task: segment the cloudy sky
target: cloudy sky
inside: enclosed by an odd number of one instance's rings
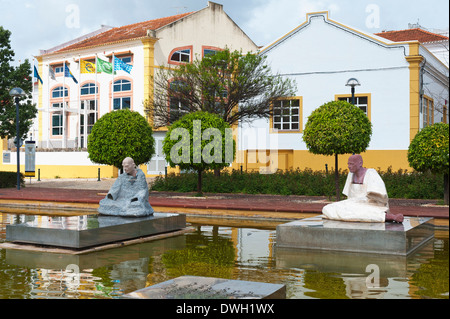
[[[12,32],[11,43],[16,55],[16,62],[27,58],[31,60],[33,55],[38,55],[40,49],[47,49],[98,29],[101,25],[118,26],[199,10],[207,6],[207,0],[57,0],[0,0],[0,25]],[[352,27],[372,33],[380,32],[384,30],[399,30],[408,28],[408,23],[417,23],[428,29],[449,29],[449,0],[296,0],[215,0],[215,2],[223,4],[225,11],[257,45],[267,45],[305,21],[305,13],[328,10],[331,19]]]

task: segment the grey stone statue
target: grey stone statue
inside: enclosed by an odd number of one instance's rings
[[[141,169],[137,168],[132,158],[128,157],[123,160],[122,165],[125,173],[119,176],[109,191],[106,197],[100,201],[98,212],[103,215],[107,215],[127,217],[139,217],[152,215],[154,211],[148,200],[149,194],[148,187],[145,175]]]

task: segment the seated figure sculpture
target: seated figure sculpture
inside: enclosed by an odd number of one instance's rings
[[[132,158],[126,157],[122,163],[124,173],[119,176],[109,191],[106,197],[100,201],[98,212],[103,215],[107,215],[127,217],[138,217],[153,215],[153,209],[148,200],[149,194],[148,187],[145,175],[141,169],[137,168]]]
[[[343,221],[372,222],[395,222],[402,223],[404,219],[403,215],[399,214],[391,214],[389,210],[388,197],[384,182],[375,169],[368,169],[363,166],[363,160],[361,155],[351,155],[348,162],[349,173],[342,193],[347,196],[348,199],[326,205],[322,210],[324,218]]]

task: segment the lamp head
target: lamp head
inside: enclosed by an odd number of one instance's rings
[[[360,85],[359,81],[355,78],[351,78],[347,81],[346,86],[356,87],[354,86],[360,86]]]
[[[25,91],[24,93],[23,89],[16,87],[18,88],[14,88],[9,92],[10,96],[15,97],[20,97],[25,95]]]

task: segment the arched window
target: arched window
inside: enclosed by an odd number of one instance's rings
[[[192,57],[193,47],[191,46],[188,46],[184,47],[180,47],[173,49],[169,55],[169,64],[173,64],[188,63],[192,61]]]
[[[52,98],[60,98],[67,97],[68,95],[68,89],[63,87],[64,86],[59,86],[52,90]]]
[[[81,95],[92,95],[98,93],[98,88],[95,83],[87,83],[81,87]]]
[[[118,92],[131,91],[131,83],[129,80],[121,79],[122,80],[115,81],[114,84],[114,92]]]
[[[113,105],[112,109],[114,110],[127,109],[131,109],[132,101],[132,83],[130,80],[124,79],[119,79],[114,82],[113,89],[114,98],[113,101]]]

